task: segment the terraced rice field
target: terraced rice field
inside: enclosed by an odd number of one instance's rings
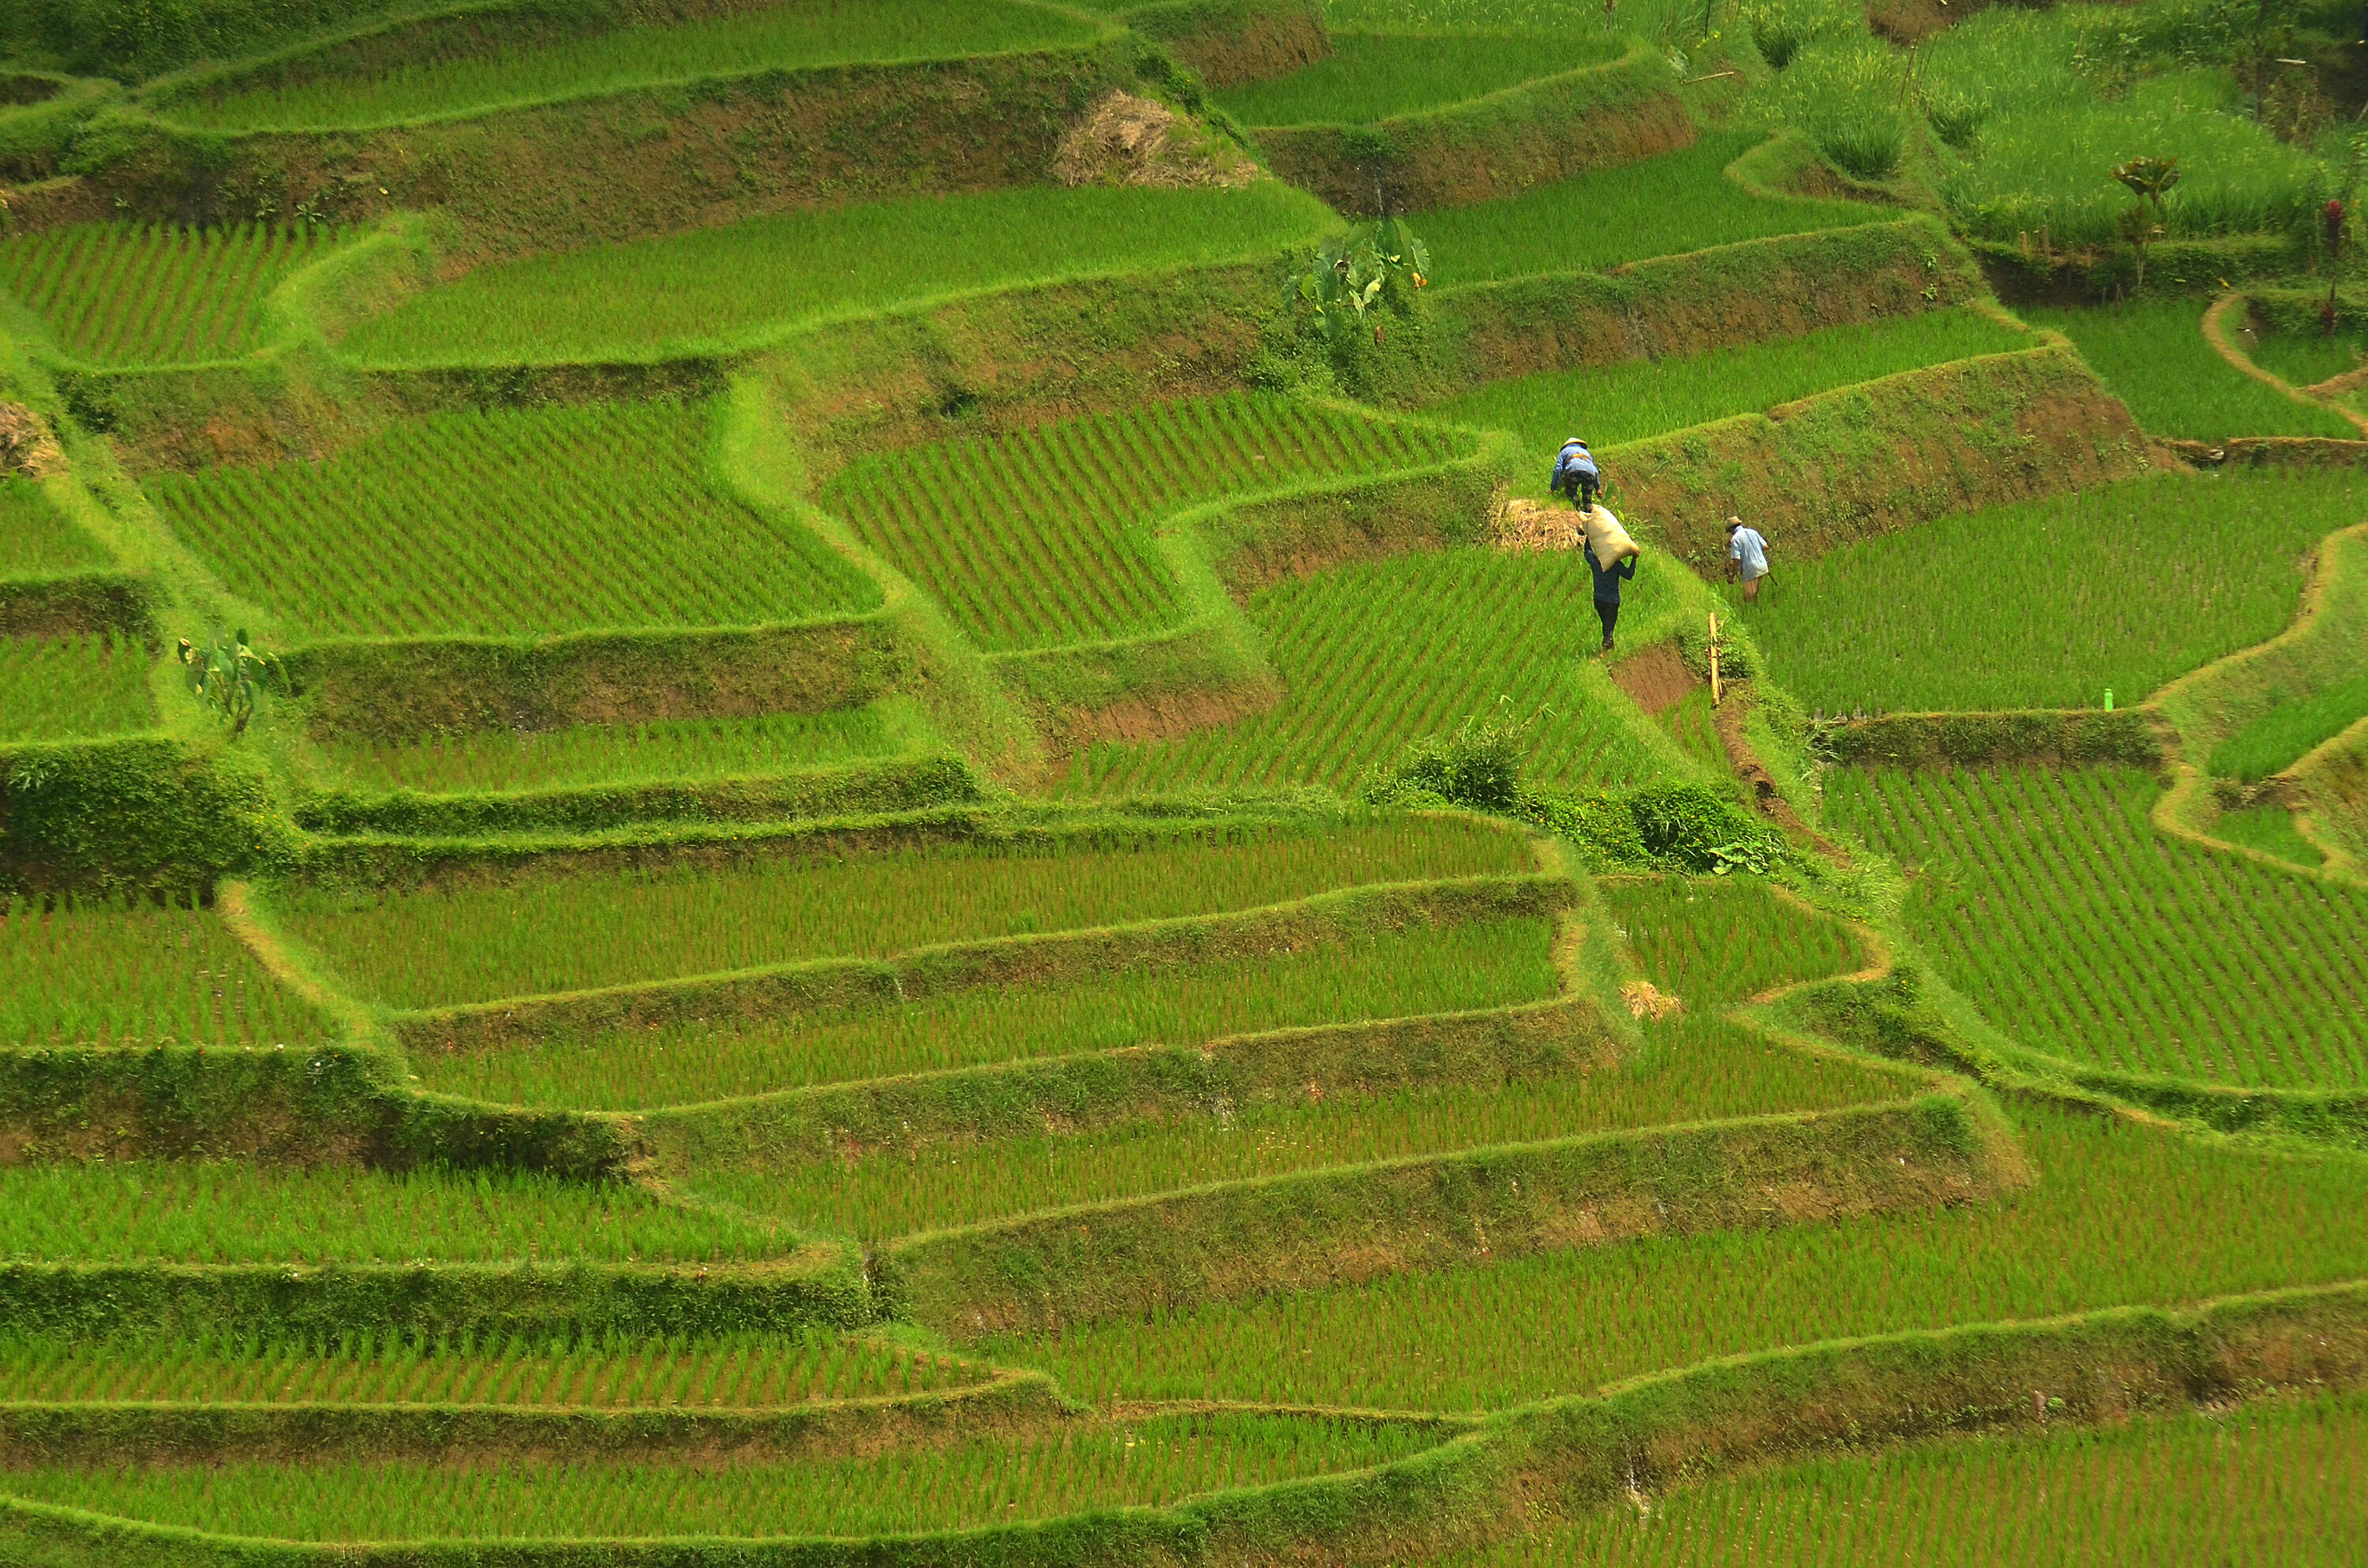
[[[1934,1443],[1884,1456],[1827,1458],[1675,1490],[1652,1499],[1649,1516],[1623,1504],[1538,1537],[1443,1562],[1456,1568],[1534,1568],[1580,1562],[1620,1568],[1686,1564],[1690,1568],[1801,1568],[1837,1562],[1910,1562],[1933,1568],[2037,1568],[2075,1562],[2096,1568],[2139,1568],[2171,1561],[2340,1568],[2368,1531],[2368,1404],[2356,1394],[2145,1420],[2115,1427]]]
[[[2368,1160],[2348,1155],[2283,1157],[2068,1111],[2017,1107],[2011,1112],[2040,1182],[2020,1197],[1943,1211],[1645,1241],[1255,1301],[1201,1305],[1139,1323],[1109,1321],[1060,1335],[993,1338],[973,1347],[985,1358],[1042,1367],[1076,1398],[1224,1398],[1447,1411],[1501,1407],[1724,1356],[1843,1337],[2221,1295],[2356,1278],[2368,1270],[2368,1240],[2355,1218],[2368,1193]]]
[[[1316,480],[1436,464],[1468,451],[1469,442],[1421,426],[1360,417],[1273,397],[1236,395],[1049,424],[1019,433],[859,460],[825,488],[821,504],[845,517],[861,539],[927,589],[984,648],[997,652],[1141,635],[1169,626],[1179,614],[1178,587],[1151,537],[1159,519],[1228,495],[1280,490]]]
[[[2284,435],[2358,438],[2358,431],[2338,415],[2294,400],[2228,364],[2202,335],[2202,318],[2210,301],[2172,300],[2096,309],[2026,309],[2020,313],[2033,324],[2062,331],[2148,434],[2219,443],[2237,436]]]
[[[926,719],[909,699],[889,699],[861,707],[812,714],[775,714],[748,719],[665,720],[621,725],[576,725],[546,732],[479,731],[439,733],[398,743],[344,737],[321,747],[331,775],[361,789],[433,792],[476,790],[497,791],[768,775],[878,759],[918,749],[933,739]]]
[[[1865,943],[1850,928],[1758,881],[1671,877],[1605,879],[1599,883],[1606,903],[1650,982],[1698,1011],[1734,1004],[1794,983],[1858,971],[1869,964]]]
[[[359,1331],[332,1344],[268,1340],[25,1342],[0,1352],[0,1398],[15,1402],[188,1402],[202,1403],[451,1404],[620,1409],[635,1407],[757,1409],[821,1402],[922,1394],[976,1385],[992,1370],[873,1338],[824,1335],[601,1342],[571,1346],[519,1340],[427,1342]]]
[[[341,343],[344,353],[374,365],[552,363],[733,348],[777,336],[794,327],[1007,287],[1132,271],[1263,258],[1283,245],[1316,239],[1334,220],[1315,198],[1269,181],[1239,190],[1031,187],[973,194],[903,198],[786,213],[648,240],[602,245],[486,267],[358,325]]]
[[[1516,721],[1543,713],[1529,743],[1527,775],[1537,782],[1576,788],[1629,788],[1689,766],[1674,747],[1658,752],[1627,721],[1633,709],[1589,658],[1600,643],[1588,569],[1574,553],[1513,556],[1483,550],[1456,550],[1348,565],[1282,582],[1251,596],[1247,612],[1266,637],[1268,657],[1284,684],[1283,698],[1269,710],[1178,738],[1135,743],[1097,743],[1077,753],[1061,787],[1073,795],[1269,789],[1303,782],[1346,790],[1366,770],[1395,761],[1408,742],[1451,733],[1467,717],[1495,714],[1502,698]],[[1630,605],[1622,640],[1639,647],[1668,632],[1672,612],[1657,557],[1647,557],[1622,595]]]
[[[0,240],[0,287],[43,324],[62,353],[88,364],[108,366],[190,364],[232,359],[262,347],[270,334],[266,297],[293,272],[324,257],[341,237],[333,230],[313,226],[282,229],[253,225],[203,230],[111,223],[74,225]]]
[[[181,1045],[273,1047],[324,1039],[325,1024],[312,1009],[278,984],[211,911],[190,907],[67,900],[46,907],[0,900],[0,1045]]]
[[[1213,1117],[1126,1123],[1082,1133],[882,1150],[857,1163],[833,1159],[693,1176],[697,1187],[799,1226],[855,1235],[894,1235],[994,1221],[1065,1206],[1141,1198],[1209,1183],[1246,1180],[1385,1160],[1441,1156],[1499,1145],[1549,1142],[1592,1133],[1782,1112],[1826,1109],[1907,1096],[1916,1087],[1879,1068],[1807,1058],[1763,1044],[1713,1019],[1691,1019],[1657,1028],[1643,1061],[1583,1077],[1403,1092],[1383,1097],[1328,1096],[1317,1103],[1224,1108]]]
[[[1096,29],[1048,7],[986,0],[878,0],[860,6],[802,0],[772,8],[663,26],[630,27],[583,37],[506,39],[496,12],[490,44],[480,28],[431,28],[402,51],[403,64],[370,71],[333,48],[291,61],[279,81],[263,81],[164,104],[165,114],[182,123],[227,130],[282,130],[382,125],[705,78],[855,63],[939,59],[1090,42]]]
[[[424,1540],[466,1537],[634,1539],[660,1536],[854,1536],[984,1525],[1129,1505],[1157,1506],[1205,1492],[1366,1468],[1417,1452],[1440,1439],[1435,1429],[1276,1415],[1163,1415],[1138,1422],[1085,1422],[1042,1434],[873,1459],[837,1458],[729,1463],[663,1460],[559,1463],[528,1459],[495,1467],[407,1460],[239,1464],[183,1469],[17,1471],[0,1482],[6,1494],[224,1534],[332,1541]]]
[[[1181,836],[1146,837],[1126,846],[999,854],[902,853],[831,858],[755,858],[725,869],[696,865],[351,900],[325,893],[290,899],[283,919],[289,933],[317,949],[360,994],[401,1006],[429,1006],[714,972],[805,960],[877,958],[925,946],[1241,909],[1367,883],[1531,870],[1531,851],[1520,835],[1455,819],[1383,821],[1338,832],[1278,834],[1252,843],[1210,846]]]
[[[144,647],[93,635],[52,640],[0,640],[0,743],[91,737],[150,729],[157,722],[148,682],[154,656]]]
[[[701,1102],[837,1081],[871,1079],[1152,1044],[1183,1046],[1265,1030],[1485,1007],[1547,998],[1559,988],[1543,922],[1506,921],[1338,935],[1287,950],[1119,970],[1063,984],[1013,985],[966,991],[870,1010],[814,1008],[764,1018],[616,1030],[466,1052],[415,1052],[414,1068],[435,1089],[501,1103],[626,1109]]]
[[[59,574],[104,568],[110,563],[105,551],[59,509],[45,494],[40,482],[15,474],[0,476],[0,575]]]
[[[1756,132],[1717,131],[1704,134],[1690,148],[1652,159],[1598,171],[1535,187],[1515,198],[1423,214],[1417,226],[1432,254],[1437,282],[1449,285],[1565,272],[1608,269],[1622,263],[1767,237],[1884,221],[1897,213],[1873,205],[1758,195],[1726,175],[1725,168],[1763,139]]]
[[[2282,701],[2260,718],[2214,748],[2207,763],[2214,776],[2252,783],[2279,773],[2368,715],[2368,676],[2334,683],[2307,697]]]
[[[794,1251],[796,1242],[742,1221],[661,1204],[641,1188],[622,1184],[598,1186],[533,1175],[390,1175],[351,1168],[270,1169],[242,1163],[122,1161],[87,1165],[45,1165],[0,1169],[0,1258],[28,1263],[147,1260],[214,1264],[526,1260],[544,1254],[614,1262],[717,1262],[776,1258]]]
[[[1617,453],[1605,449],[1737,415],[1758,413],[1789,401],[1912,369],[2032,347],[2032,336],[1971,310],[1950,310],[1825,329],[1794,337],[1692,355],[1518,378],[1485,384],[1425,411],[1438,418],[1518,433],[1536,460],[1520,478],[1523,494],[1543,498],[1554,452],[1568,435],[1579,432],[1616,470]]]
[[[1482,35],[1421,36],[1340,31],[1331,35],[1331,55],[1279,78],[1218,90],[1213,98],[1238,121],[1250,127],[1369,122],[1462,102],[1535,80],[1614,61],[1625,51],[1625,39],[1606,37],[1555,40]]]
[[[1827,783],[1828,818],[1919,870],[1912,881],[1907,919],[1939,971],[2021,1043],[2063,1058],[2124,1070],[2251,1085],[2357,1088],[2368,1075],[2368,973],[2356,960],[2368,921],[2368,896],[2159,836],[2146,820],[2160,788],[2149,775],[2125,769],[2062,774],[2014,769],[1957,776],[1845,773]]]
[[[2213,822],[2208,831],[2215,838],[2244,847],[2253,848],[2305,869],[2318,869],[2326,860],[2323,853],[2300,833],[2292,812],[2282,805],[2270,804],[2226,812]]]
[[[2292,619],[2306,580],[2304,555],[2329,532],[2362,521],[2368,506],[2351,474],[2268,472],[2242,473],[2160,473],[2066,496],[1952,516],[1803,562],[1790,558],[1781,530],[1770,540],[1772,577],[1757,606],[1738,607],[1779,681],[1812,709],[1906,711],[2099,706],[2109,688],[2128,707],[2176,676],[2278,634]],[[2238,530],[2241,551],[2202,546],[2205,528]]]
[[[876,607],[879,590],[791,516],[760,511],[729,493],[711,468],[716,413],[711,404],[655,403],[438,415],[395,426],[324,461],[152,476],[145,488],[175,531],[214,568],[230,588],[315,636],[549,633],[600,628],[772,623]]]
[[[2308,387],[2340,376],[2353,375],[2368,364],[2368,332],[2355,327],[2335,333],[2264,331],[2240,323],[2236,336],[2252,360],[2296,387]]]

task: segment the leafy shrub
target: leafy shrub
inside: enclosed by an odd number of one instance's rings
[[[1406,747],[1399,763],[1388,775],[1370,778],[1360,791],[1367,800],[1384,804],[1455,804],[1498,813],[1514,813],[1520,801],[1521,742],[1537,717],[1515,724],[1505,720],[1501,705],[1497,715],[1486,721],[1469,716],[1452,735],[1416,740]]]

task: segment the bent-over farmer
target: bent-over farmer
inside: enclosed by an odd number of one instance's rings
[[[1726,524],[1730,561],[1737,578],[1742,583],[1742,597],[1747,602],[1756,602],[1763,580],[1770,573],[1767,556],[1767,541],[1757,530],[1743,524],[1739,517],[1730,517]]]
[[[1574,505],[1582,513],[1591,510],[1600,488],[1600,472],[1586,441],[1574,436],[1566,439],[1557,456],[1550,485],[1550,494],[1567,492]]]
[[[1636,562],[1635,556],[1623,556],[1612,568],[1606,568],[1599,561],[1591,543],[1582,543],[1583,554],[1592,574],[1594,604],[1602,628],[1601,652],[1608,653],[1613,649],[1615,630],[1621,608],[1621,582],[1634,578]]]

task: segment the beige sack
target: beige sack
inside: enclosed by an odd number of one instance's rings
[[[1622,558],[1641,556],[1641,550],[1614,516],[1600,505],[1592,507],[1585,521],[1586,542],[1592,551],[1599,564],[1607,569],[1616,566]]]

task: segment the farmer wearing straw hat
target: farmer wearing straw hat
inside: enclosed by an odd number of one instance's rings
[[[1558,454],[1550,486],[1550,493],[1568,493],[1575,506],[1582,513],[1591,510],[1600,488],[1600,472],[1586,442],[1578,437],[1566,438]]]

